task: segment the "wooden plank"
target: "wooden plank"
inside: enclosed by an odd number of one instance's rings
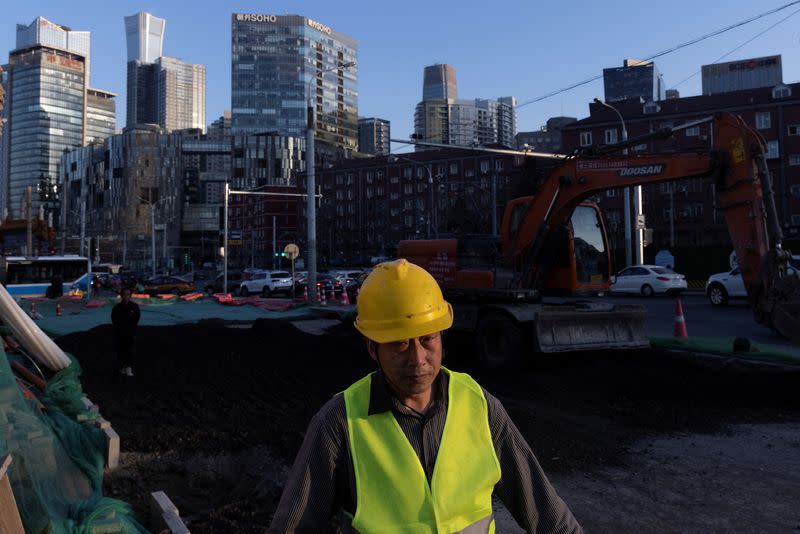
[[[25,534],[19,512],[7,474],[11,461],[11,455],[7,454],[0,463],[0,532],[4,534]]]

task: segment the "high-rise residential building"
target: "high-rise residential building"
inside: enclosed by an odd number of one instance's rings
[[[358,113],[357,66],[339,69],[340,65],[357,61],[357,41],[307,17],[296,15],[246,14],[235,12],[232,16],[232,68],[231,77],[232,131],[234,135],[269,132],[293,136],[305,136],[307,127],[307,104],[309,96],[313,96],[316,108],[315,139],[338,149],[356,150],[358,145]]]
[[[780,55],[770,56],[701,66],[702,80],[702,95],[709,95],[765,87],[772,87],[783,83],[782,70],[782,59]]]
[[[141,12],[124,18],[126,34],[128,61],[138,61],[142,63],[152,63],[163,55],[163,45],[166,21],[149,13]]]
[[[416,106],[414,121],[416,138],[423,141],[461,146],[482,145],[501,145],[511,147],[515,145],[516,124],[515,97],[503,97],[496,100],[490,99],[456,99],[457,89],[455,71],[451,65],[436,64],[425,68],[423,82],[423,100]],[[416,150],[425,150],[425,146],[418,146]]]
[[[23,218],[27,187],[32,186],[34,193],[42,180],[47,187],[54,188],[58,175],[59,159],[64,149],[79,147],[85,143],[86,137],[85,127],[88,78],[89,33],[73,31],[66,27],[55,24],[38,16],[30,25],[17,25],[17,47],[10,52],[7,73],[6,115],[9,119],[5,137],[6,146],[2,163],[4,167],[2,189],[5,196],[3,203],[12,218]],[[32,194],[32,212],[37,213],[41,204],[38,194]]]
[[[607,68],[603,70],[605,101],[617,101],[635,98],[641,98],[646,102],[650,101],[654,102],[665,100],[665,94],[666,88],[664,84],[663,77],[654,62],[630,59],[626,59],[622,67]]]
[[[156,105],[158,124],[169,131],[191,128],[205,129],[206,124],[205,113],[205,97],[206,71],[204,65],[186,63],[176,58],[162,56],[155,61],[157,68]]]
[[[148,13],[141,12],[125,18],[128,52],[127,79],[127,107],[126,126],[130,128],[138,124],[156,124],[169,131],[192,128],[205,129],[205,95],[206,73],[204,65],[187,63],[179,59],[162,55],[165,21]]]
[[[390,153],[390,121],[384,119],[372,117],[359,119],[359,152],[377,155],[384,155]]]
[[[116,128],[116,109],[115,100],[116,94],[110,92],[92,88],[87,88],[86,138],[86,143],[94,143],[101,142],[105,139],[115,134]]]
[[[445,64],[436,64],[434,65],[426,66],[424,70],[423,87],[423,100],[452,99],[457,99],[457,86],[455,69],[451,65]]]

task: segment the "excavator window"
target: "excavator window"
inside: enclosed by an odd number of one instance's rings
[[[576,266],[576,278],[578,283],[589,284],[600,284],[609,277],[608,255],[606,251],[605,235],[602,230],[602,226],[596,208],[589,206],[578,206],[573,213],[571,220],[573,232]]]
[[[513,206],[510,216],[509,227],[509,238],[515,238],[519,230],[519,226],[523,218],[526,211],[529,207],[529,203],[525,202],[524,203],[520,203]]]

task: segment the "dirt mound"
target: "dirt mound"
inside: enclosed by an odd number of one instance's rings
[[[257,321],[252,328],[235,328],[218,323],[140,328],[134,379],[117,374],[110,326],[57,339],[58,344],[76,356],[84,368],[83,387],[122,436],[123,471],[108,478],[109,494],[131,501],[139,511],[147,510],[143,498],[150,490],[165,489],[188,521],[193,532],[263,532],[277,503],[286,467],[292,463],[309,420],[326,400],[372,369],[362,342],[351,325],[339,325],[318,336],[302,333],[287,321]],[[481,384],[501,399],[547,470],[589,469],[618,462],[630,442],[643,435],[685,431],[714,431],[731,422],[775,421],[800,415],[800,373],[777,373],[722,363],[704,364],[642,352],[543,356],[516,372],[479,373],[471,366],[467,340],[450,334],[445,341],[447,366],[472,373]]]

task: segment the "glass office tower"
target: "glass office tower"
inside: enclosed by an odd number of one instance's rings
[[[29,26],[17,25],[17,48],[10,53],[7,77],[7,150],[5,159],[7,184],[7,207],[12,218],[21,218],[24,214],[23,206],[28,185],[33,187],[32,204],[34,215],[38,214],[40,202],[37,187],[42,179],[51,187],[56,184],[59,160],[64,150],[83,146],[85,139],[85,117],[88,75],[89,32],[76,32],[38,17]]]
[[[355,150],[358,144],[358,112],[357,67],[338,69],[339,65],[357,60],[357,44],[355,40],[311,19],[296,15],[239,14],[232,14],[232,134],[247,134],[273,132],[294,136],[304,136],[307,128],[307,102],[309,87],[316,104],[316,139],[340,148]]]

